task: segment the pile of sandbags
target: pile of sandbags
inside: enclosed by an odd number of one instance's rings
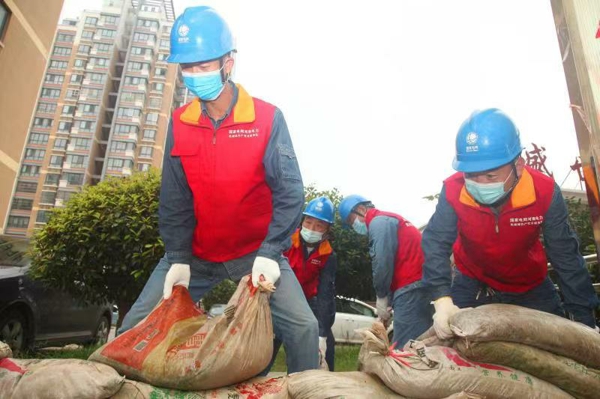
[[[529,374],[510,367],[471,361],[463,357],[453,348],[442,346],[427,346],[419,341],[414,341],[403,351],[390,349],[386,331],[383,325],[376,323],[371,329],[362,332],[365,339],[359,355],[359,361],[363,371],[378,376],[388,388],[401,395],[413,398],[432,399],[445,397],[463,392],[493,399],[516,398],[572,398],[569,394],[556,387]]]
[[[544,312],[512,305],[493,304],[460,311],[450,319],[450,326],[456,337],[454,347],[464,356],[473,361],[486,362],[506,366],[520,370],[555,385],[577,398],[600,398],[600,334],[587,326]]]

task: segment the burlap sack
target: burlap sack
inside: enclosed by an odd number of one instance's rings
[[[593,329],[586,326],[552,314],[513,305],[499,304],[490,304],[459,312],[449,319],[450,325],[454,334],[465,339],[467,343],[474,342],[497,341],[520,343],[548,351],[555,354],[565,356],[588,367],[600,369],[600,335]]]
[[[9,358],[13,356],[12,350],[11,349],[7,344],[1,341],[0,342],[0,359]]]
[[[222,316],[210,320],[195,306],[187,290],[180,286],[175,286],[172,296],[158,305],[149,316],[133,328],[97,350],[89,359],[110,365],[131,379],[148,383],[154,386],[185,390],[204,390],[218,388],[248,380],[264,370],[270,361],[273,350],[273,333],[268,294],[254,289],[247,275],[242,280]]]
[[[456,350],[448,347],[426,347],[421,342],[413,341],[408,351],[390,350],[385,329],[381,324],[376,323],[371,329],[363,332],[365,340],[359,354],[359,360],[363,371],[376,375],[391,389],[397,393],[411,398],[430,399],[445,397],[462,392],[479,395],[489,399],[524,398],[571,398],[571,396],[550,384],[530,375],[508,367],[470,361],[460,356]]]
[[[489,342],[471,343],[468,347],[465,341],[460,340],[456,342],[456,349],[463,355],[471,360],[502,365],[518,369],[551,383],[577,398],[587,398],[592,399],[600,397],[600,371],[589,368],[568,358],[556,355],[540,349],[521,344],[502,342]]]
[[[251,380],[230,386],[213,390],[199,391],[181,391],[155,387],[148,384],[130,380],[126,380],[122,387],[117,394],[111,397],[113,399],[288,399],[287,381],[287,377],[272,378],[268,377],[258,377]]]
[[[67,399],[74,398],[105,399],[118,392],[125,379],[118,374],[115,370],[108,366],[84,360],[70,359],[12,359],[6,358],[0,360],[0,398],[21,399]]]
[[[402,399],[404,397],[399,395],[387,388],[379,378],[362,372],[333,372],[318,370],[312,370],[293,374],[288,377],[288,390],[291,398],[300,399],[354,398]]]

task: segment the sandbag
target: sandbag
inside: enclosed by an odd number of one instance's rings
[[[13,356],[12,350],[11,349],[9,345],[1,341],[0,342],[0,359],[9,358]]]
[[[10,399],[65,399],[74,398],[105,399],[118,392],[125,379],[109,366],[84,360],[72,359],[15,359],[5,358],[0,360],[0,397]]]
[[[491,399],[522,398],[571,398],[572,396],[548,383],[530,375],[508,367],[470,361],[460,356],[458,352],[452,348],[435,346],[427,347],[418,341],[413,341],[408,351],[390,350],[385,329],[380,323],[375,323],[371,329],[361,332],[365,339],[359,354],[359,361],[363,371],[376,375],[391,389],[397,393],[408,397],[422,399],[431,399],[445,397],[462,392],[478,395]]]
[[[289,399],[287,387],[287,377],[272,378],[268,377],[258,377],[248,381],[226,387],[213,390],[197,391],[181,391],[155,387],[151,385],[140,382],[130,380],[126,380],[119,392],[110,398],[115,399],[219,399]]]
[[[499,364],[518,369],[553,384],[577,398],[587,398],[591,399],[600,397],[600,371],[589,368],[568,358],[556,355],[540,349],[521,344],[502,342],[484,342],[467,344],[464,340],[458,340],[455,348],[468,359],[482,362]]]
[[[100,348],[90,356],[90,360],[108,364],[131,379],[148,383],[154,386],[193,391],[218,388],[238,383],[252,378],[264,370],[271,360],[273,349],[273,332],[268,293],[256,290],[247,276],[242,279],[222,316],[210,320],[193,302],[187,289],[181,286],[175,286],[171,298],[160,302],[148,316],[136,326]]]
[[[395,399],[404,398],[387,388],[379,378],[362,372],[333,372],[318,370],[311,370],[292,374],[288,377],[288,390],[291,398],[300,399],[351,398],[349,397],[362,398]]]
[[[520,343],[548,351],[555,354],[565,356],[588,367],[600,369],[600,335],[595,330],[584,325],[549,313],[513,305],[501,304],[490,304],[471,309],[466,309],[455,314],[449,319],[450,326],[455,335],[463,338],[468,342],[502,341]]]

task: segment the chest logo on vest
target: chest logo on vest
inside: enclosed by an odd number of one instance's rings
[[[530,216],[528,217],[523,217],[511,218],[509,219],[510,225],[511,227],[530,226],[534,226],[542,224],[544,219],[543,216]]]
[[[258,137],[259,133],[259,129],[257,128],[254,128],[250,129],[230,129],[228,132],[229,136],[227,136],[231,139],[240,138],[249,138]]]
[[[321,263],[321,260],[317,259],[312,259],[311,262],[311,264],[318,265],[322,264]]]

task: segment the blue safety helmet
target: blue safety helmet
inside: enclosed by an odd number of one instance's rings
[[[370,200],[360,195],[354,194],[344,198],[341,202],[338,209],[343,225],[348,226],[347,220],[353,210],[356,206],[361,204],[370,203]]]
[[[453,168],[460,172],[479,172],[494,169],[509,163],[519,155],[523,148],[521,144],[519,131],[513,121],[499,109],[492,108],[474,112],[464,121],[459,130],[456,139],[456,155],[453,161]]]
[[[226,22],[213,8],[204,6],[186,8],[183,14],[177,18],[171,30],[170,41],[170,54],[166,61],[170,63],[186,63],[203,62],[217,59],[235,50],[233,35],[229,27]]]
[[[310,216],[315,218],[326,222],[330,224],[334,224],[334,206],[332,202],[327,197],[323,196],[314,199],[309,202],[304,211],[302,215]]]

